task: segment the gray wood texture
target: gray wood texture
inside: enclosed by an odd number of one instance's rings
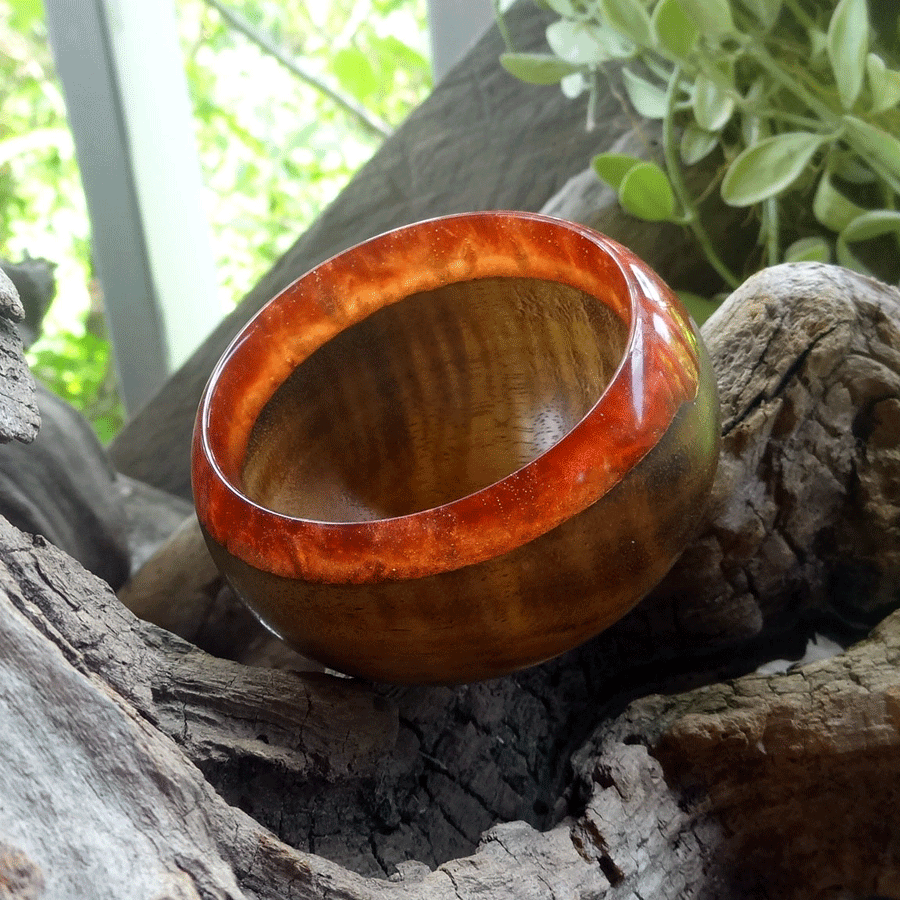
[[[893,831],[866,831],[897,797],[897,772],[872,742],[897,740],[888,727],[895,680],[892,645],[896,617],[871,642],[797,674],[747,675],[760,661],[800,658],[815,628],[836,630],[850,642],[896,605],[898,526],[896,485],[900,467],[894,436],[900,400],[900,291],[835,267],[810,264],[772,268],[746,281],[703,329],[719,378],[723,411],[723,451],[719,473],[702,531],[658,591],[609,631],[568,655],[512,677],[458,688],[376,687],[398,712],[397,740],[380,758],[374,775],[317,785],[280,779],[264,766],[228,763],[203,770],[221,794],[287,842],[370,878],[404,877],[411,893],[460,890],[459,896],[694,897],[817,896],[805,890],[826,880],[862,892],[897,877]],[[200,540],[191,523],[153,563],[154,608],[169,616],[185,616]],[[837,854],[836,837],[807,848],[799,837],[807,800],[816,817],[831,803],[842,812],[841,840],[863,841],[864,849]],[[200,618],[208,626],[211,606],[230,601],[206,563],[199,570],[210,592]],[[664,691],[666,698],[643,699],[617,719],[615,713],[629,697]],[[267,662],[292,667],[298,659],[268,647]],[[240,627],[250,657],[260,652],[259,635]],[[709,776],[692,759],[695,744],[711,759]],[[880,852],[888,860],[875,881],[871,861]],[[877,671],[860,674],[872,646]],[[853,778],[866,785],[868,802],[855,796]],[[712,686],[677,698],[673,694],[702,682]],[[866,580],[847,579],[846,570],[867,572]],[[779,808],[785,825],[762,810]],[[230,634],[231,651],[242,655],[236,635]],[[852,733],[858,715],[860,745]]]
[[[128,601],[191,641],[137,618],[98,580],[58,549],[0,523],[0,896],[82,899],[325,898],[332,900],[595,900],[900,897],[900,839],[892,825],[899,799],[900,614],[895,613],[900,548],[900,292],[836,267],[806,265],[770,269],[748,280],[704,327],[723,399],[723,449],[719,475],[698,537],[658,590],[618,625],[568,655],[508,678],[457,687],[397,687],[363,684],[315,671],[255,628],[205,561],[191,520],[131,583],[150,590]],[[184,495],[193,409],[214,360],[251,311],[312,264],[359,239],[421,216],[495,206],[542,207],[615,233],[667,273],[701,281],[709,277],[677,236],[623,220],[583,164],[601,140],[582,131],[579,105],[562,103],[555,89],[527,89],[499,71],[497,36],[489,36],[418,112],[123,434],[114,451],[127,470]],[[881,620],[869,637],[830,659],[789,668],[817,627],[851,643]],[[651,147],[610,98],[603,140]],[[522,48],[540,45],[543,21],[530,4],[518,4],[512,22]],[[27,402],[9,405],[7,438],[37,426]],[[0,328],[0,361],[8,355],[14,380],[23,365],[18,339]]]
[[[5,443],[14,439],[26,443],[32,441],[36,435],[40,424],[40,415],[36,404],[34,381],[22,355],[22,342],[15,324],[24,318],[25,312],[13,283],[2,269],[0,269],[0,386],[0,442]]]
[[[114,622],[73,636],[60,631],[76,597],[85,617],[112,598],[55,549],[36,546],[3,523],[0,571],[0,722],[4,735],[0,783],[0,880],[10,897],[85,898],[367,898],[489,898],[703,898],[895,896],[900,888],[900,848],[891,822],[900,794],[898,731],[895,727],[900,616],[891,616],[864,642],[843,655],[776,676],[752,675],[675,696],[647,696],[596,726],[572,757],[570,774],[551,825],[541,832],[522,821],[493,824],[466,855],[433,868],[408,856],[390,879],[365,878],[314,854],[293,848],[216,793],[172,737],[166,735],[121,675],[128,667],[137,680],[158,665],[153,652],[134,655],[127,639],[151,631],[132,620],[129,635]],[[96,665],[100,657],[119,658],[118,666]],[[284,785],[299,775],[288,770],[279,776]]]

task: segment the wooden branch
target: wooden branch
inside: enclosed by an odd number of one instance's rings
[[[653,697],[636,703],[629,712],[626,730],[654,737],[647,743],[661,763],[666,781],[681,795],[687,816],[715,822],[725,838],[715,854],[715,877],[727,879],[751,897],[775,888],[781,897],[808,898],[831,896],[896,896],[900,890],[900,837],[893,825],[900,796],[900,732],[897,727],[900,644],[900,613],[894,613],[873,631],[872,636],[838,657],[797,668],[776,677],[754,675],[671,698]]]
[[[0,442],[4,443],[14,439],[27,443],[33,440],[39,428],[40,418],[35,399],[34,381],[22,355],[22,342],[14,324],[24,319],[24,310],[13,285],[8,276],[0,269],[0,423]]]
[[[669,610],[685,637],[708,641],[758,635],[780,621],[785,627],[811,614],[867,630],[896,604],[896,586],[900,573],[900,500],[894,480],[900,472],[896,450],[900,424],[900,291],[838,267],[806,264],[774,267],[748,279],[708,321],[703,331],[719,381],[723,418],[723,451],[704,530],[650,602]]]
[[[628,896],[745,898],[760,889],[784,897],[811,898],[830,888],[892,896],[900,882],[900,856],[895,829],[872,825],[891,822],[900,791],[896,698],[900,695],[900,613],[887,620],[868,641],[841,656],[782,675],[749,677],[680,695],[643,698],[611,722],[602,722],[573,757],[573,776],[556,806],[555,822],[543,833],[521,821],[486,828],[474,855],[445,862],[433,871],[408,855],[393,880],[368,879],[283,843],[218,795],[163,731],[168,712],[157,704],[155,722],[145,685],[122,679],[135,640],[154,636],[120,611],[90,627],[82,624],[96,602],[109,614],[109,596],[95,579],[79,593],[80,570],[53,549],[30,546],[4,528],[0,582],[0,672],[6,701],[0,708],[4,765],[0,767],[1,876],[13,871],[47,888],[50,896],[308,897],[383,898],[534,898]],[[418,719],[441,713],[438,692],[418,693]],[[455,754],[469,739],[466,726],[443,724]],[[268,704],[289,711],[291,700],[273,680]],[[482,727],[500,712],[480,709]],[[495,685],[480,697],[511,695]],[[47,616],[83,642],[81,650]],[[160,649],[145,639],[145,658]]]
[[[55,265],[44,258],[27,257],[15,263],[0,258],[0,268],[9,278],[17,293],[22,309],[21,320],[14,318],[19,324],[19,331],[27,348],[40,335],[42,322],[56,294]]]
[[[364,772],[395,739],[397,711],[363,684],[343,679],[250,668],[210,657],[175,636],[138,621],[115,599],[108,586],[78,567],[67,556],[39,539],[31,539],[0,519],[0,558],[6,562],[0,578],[8,595],[19,592],[27,603],[21,608],[62,648],[67,658],[79,671],[99,675],[146,719],[179,742],[196,764],[252,759],[269,761],[286,771],[332,780]]]

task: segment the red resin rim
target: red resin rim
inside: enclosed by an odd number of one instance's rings
[[[315,582],[362,583],[419,577],[456,569],[504,554],[540,536],[590,506],[623,478],[660,439],[680,407],[696,397],[700,371],[697,340],[690,318],[676,297],[644,263],[619,243],[579,225],[532,213],[488,212],[445,217],[399,228],[356,246],[315,267],[262,308],[230,345],[211,376],[198,409],[192,452],[193,489],[198,517],[209,535],[231,555],[272,574]],[[327,523],[288,516],[262,507],[242,492],[241,472],[251,430],[264,406],[291,372],[325,342],[379,309],[413,294],[457,282],[488,277],[527,277],[564,283],[597,298],[630,324],[626,351],[611,381],[584,418],[558,442],[528,464],[491,485],[450,503],[399,517],[350,523]]]

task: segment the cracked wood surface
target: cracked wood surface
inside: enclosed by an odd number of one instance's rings
[[[842,656],[781,675],[746,675],[760,659],[800,653],[812,626],[840,624],[859,635],[896,603],[900,418],[898,292],[834,267],[800,266],[767,271],[742,286],[704,330],[721,383],[724,417],[723,463],[702,531],[659,590],[616,627],[568,655],[510,678],[456,688],[376,687],[317,674],[253,668],[221,658],[131,616],[105,587],[61,553],[0,524],[0,885],[15,897],[118,898],[480,898],[834,898],[870,894],[900,898],[896,829],[898,736],[897,615]],[[597,148],[598,137],[582,132],[582,106],[560,102],[556,89],[525,88],[498,70],[494,35],[436,92],[210,340],[116,443],[117,458],[171,490],[187,487],[187,443],[197,397],[214,359],[251,311],[310,265],[361,238],[417,217],[492,206],[539,208],[551,196],[555,211],[615,232],[608,193],[590,197],[582,175],[554,194]],[[156,615],[218,654],[292,668],[303,663],[259,632],[195,554],[154,599]],[[673,259],[697,273],[679,235],[626,224],[628,241],[671,279]],[[512,13],[521,49],[542,43],[543,18],[525,3]],[[610,97],[601,108],[613,136],[624,134],[628,124]],[[26,403],[10,411],[11,428],[31,429]],[[0,331],[0,350],[21,357],[8,334]],[[200,591],[194,610],[186,614],[187,589]]]
[[[83,617],[110,599],[106,587],[51,548],[32,546],[6,526],[0,573],[0,662],[4,699],[0,711],[4,764],[0,769],[0,879],[22,888],[10,896],[173,898],[355,898],[369,900],[445,898],[659,898],[838,897],[839,890],[900,896],[900,844],[891,823],[900,793],[900,730],[896,727],[900,684],[900,613],[890,617],[866,640],[838,657],[774,676],[752,675],[678,695],[645,697],[596,727],[572,757],[571,774],[552,823],[542,832],[521,821],[496,824],[483,833],[474,852],[433,869],[409,854],[389,880],[362,877],[320,857],[289,846],[216,793],[175,742],[137,705],[135,686],[117,685],[116,666],[94,673],[86,653],[129,656],[120,646],[127,615],[93,631],[83,651],[46,621],[47,606],[77,607]],[[60,592],[55,577],[86,580],[82,591]],[[35,607],[40,579],[49,598]],[[36,571],[26,578],[24,557],[31,557]],[[61,612],[55,623],[64,627],[72,613]],[[133,621],[130,631],[146,635],[148,629]],[[284,772],[282,783],[298,776]]]
[[[287,774],[303,776],[312,783],[352,777],[370,769],[395,742],[398,715],[390,702],[374,695],[367,686],[347,680],[329,679],[313,673],[295,673],[248,667],[211,657],[170,633],[136,619],[117,600],[106,584],[73,564],[70,558],[39,538],[31,538],[0,519],[0,559],[4,560],[0,580],[6,593],[21,594],[20,606],[77,670],[100,676],[154,726],[177,741],[195,764],[202,766],[224,765],[229,756],[266,762]],[[81,601],[89,596],[87,608]]]
[[[669,602],[687,634],[732,635],[742,626],[751,637],[778,619],[795,620],[807,613],[824,614],[859,628],[872,627],[896,601],[896,586],[900,577],[900,494],[897,490],[900,432],[900,291],[838,267],[811,264],[773,267],[747,280],[706,323],[703,331],[719,380],[723,419],[723,451],[703,531],[672,571],[655,598],[662,608]]]
[[[150,789],[133,773],[153,772],[149,805],[164,805],[151,821],[130,810],[131,838],[113,842],[118,852],[149,852],[155,878],[182,878],[201,896],[387,898],[448,898],[827,897],[830,888],[898,895],[895,829],[881,827],[897,803],[898,616],[888,619],[870,639],[839,657],[783,675],[748,675],[673,697],[677,689],[747,673],[761,659],[784,654],[807,636],[804,620],[853,619],[857,624],[882,613],[889,584],[896,581],[896,485],[900,467],[891,414],[900,404],[900,296],[897,291],[835,267],[800,265],[770,270],[746,282],[704,329],[722,385],[725,441],[721,479],[689,560],[716,561],[709,583],[694,577],[696,562],[676,567],[663,587],[616,627],[563,657],[509,678],[454,688],[370,686],[331,677],[254,669],[216,658],[131,616],[106,589],[61,554],[6,528],[0,531],[2,628],[25,628],[62,669],[49,693],[21,683],[37,676],[15,653],[25,642],[18,631],[0,649],[10,742],[3,752],[16,763],[1,790],[28,793],[39,769],[55,833],[72,813],[67,791],[122,794]],[[119,713],[163,746],[160,767],[133,758],[135,741],[104,741],[105,756],[70,780],[69,742],[64,683],[92,684],[105,711],[113,694]],[[35,864],[47,884],[89,848],[39,842],[0,813],[0,839]],[[841,592],[838,574],[847,564],[865,565],[882,592]],[[30,709],[59,703],[40,741],[22,724]],[[160,790],[187,780],[202,796],[185,816],[181,794]],[[169,842],[142,834],[169,817],[184,820]],[[766,551],[769,540],[809,548],[804,555]],[[824,832],[830,808],[842,817],[832,839]],[[182,851],[192,840],[204,864]],[[644,696],[616,716],[629,696]],[[35,747],[44,756],[23,768]],[[87,693],[77,700],[90,719]],[[94,875],[108,877],[101,859]]]
[[[35,384],[22,354],[22,341],[16,327],[25,314],[17,292],[6,273],[0,268],[0,444],[14,439],[26,443],[33,441],[41,424],[35,396]]]

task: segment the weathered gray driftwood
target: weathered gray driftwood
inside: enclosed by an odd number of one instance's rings
[[[190,509],[185,501],[163,496],[115,472],[89,423],[70,405],[33,380],[21,354],[22,342],[32,342],[39,333],[42,319],[56,291],[52,265],[42,259],[26,259],[14,265],[0,259],[0,329],[5,337],[0,346],[5,353],[0,363],[0,513],[24,531],[40,534],[81,562],[89,569],[118,588],[165,538]]]
[[[812,612],[867,629],[896,603],[900,564],[900,494],[897,489],[900,425],[900,291],[838,267],[806,264],[771,268],[747,280],[725,303],[702,329],[719,379],[723,418],[723,451],[704,530],[675,568],[653,600],[660,607],[670,601],[682,632],[687,635],[755,634],[779,620],[795,620]]]
[[[696,898],[900,896],[900,848],[891,823],[900,795],[897,713],[900,618],[894,613],[864,642],[829,660],[787,673],[749,674],[761,660],[799,655],[814,628],[834,628],[845,640],[861,634],[896,603],[900,413],[900,295],[839,268],[807,266],[772,269],[747,282],[705,327],[723,398],[723,456],[714,494],[697,539],[657,592],[614,628],[566,656],[509,678],[456,688],[374,686],[292,669],[306,665],[253,626],[211,569],[190,523],[131,585],[130,604],[191,638],[192,644],[137,618],[66,555],[0,521],[0,887],[17,898],[404,898]],[[493,206],[542,207],[615,233],[673,280],[707,277],[679,231],[640,228],[615,210],[609,194],[584,173],[557,193],[604,141],[581,130],[582,107],[520,85],[498,70],[496,36],[488,39],[406,125],[116,443],[116,460],[164,487],[186,493],[189,431],[201,385],[225,343],[255,307],[315,262],[373,233],[426,215]],[[2,384],[0,426],[6,439],[33,434],[36,420],[20,387]],[[511,15],[521,49],[541,45],[544,20],[526,3]],[[644,141],[610,96],[601,110],[609,140]],[[0,375],[24,372],[19,347],[0,326]],[[285,671],[249,667],[221,656],[279,664]]]
[[[26,257],[17,262],[0,259],[0,268],[9,278],[15,289],[22,308],[22,319],[17,321],[18,329],[25,345],[30,347],[40,332],[42,322],[56,294],[55,266],[44,258]]]
[[[6,443],[14,439],[24,442],[33,441],[41,422],[35,399],[35,385],[22,354],[22,342],[15,325],[24,318],[24,310],[12,282],[4,272],[0,269],[0,442]]]
[[[40,432],[26,445],[15,441],[0,446],[0,513],[22,530],[42,535],[115,587],[121,586],[130,575],[130,556],[127,539],[126,518],[118,479],[89,423],[70,405],[38,383],[35,394],[41,419]]]
[[[50,886],[67,877],[76,857],[94,859],[93,883],[119,885],[111,869],[130,853],[152,877],[130,896],[161,897],[168,877],[204,895],[272,897],[337,895],[347,897],[675,897],[820,896],[827,886],[892,895],[900,870],[894,831],[871,828],[897,801],[896,665],[900,620],[891,617],[868,643],[794,674],[752,675],[672,697],[676,687],[738,673],[807,639],[799,619],[827,618],[835,609],[858,620],[884,611],[865,593],[842,592],[830,572],[859,559],[887,586],[895,577],[896,527],[889,505],[900,459],[882,430],[900,399],[899,292],[840,269],[801,265],[769,271],[748,282],[709,324],[706,334],[718,366],[731,361],[722,382],[725,438],[722,477],[689,574],[673,570],[668,586],[605,635],[557,660],[509,678],[457,688],[367,686],[319,676],[253,669],[215,658],[129,615],[109,592],[57,551],[0,528],[0,580],[5,608],[0,620],[0,680],[5,700],[5,783],[12,818],[0,816],[0,841],[26,855]],[[811,543],[802,560],[757,549],[796,533],[842,535],[842,542]],[[720,575],[702,592],[687,576],[719,546]],[[841,825],[831,831],[798,824],[830,807],[840,811]],[[40,828],[15,825],[37,796],[45,798]],[[79,823],[86,816],[96,832],[113,820],[120,828],[106,843]],[[617,717],[624,699],[658,689],[669,696],[640,699]],[[738,594],[747,570],[766,589]],[[803,507],[804,515],[777,515],[778,501]],[[105,896],[83,878],[81,896]],[[55,838],[68,827],[71,843]]]
[[[900,691],[900,613],[886,620],[868,641],[837,657],[781,676],[751,676],[673,697],[647,697],[596,728],[579,749],[550,827],[541,833],[522,821],[497,824],[485,830],[474,853],[432,869],[410,857],[397,865],[393,880],[366,879],[315,855],[291,847],[218,795],[172,739],[166,736],[127,683],[116,689],[96,659],[122,653],[121,664],[144,670],[152,653],[133,657],[114,628],[92,630],[93,646],[80,645],[50,625],[33,601],[40,592],[61,609],[77,596],[85,616],[107,589],[98,582],[60,592],[59,579],[77,580],[77,569],[57,551],[31,546],[2,525],[4,544],[0,569],[0,722],[4,735],[0,773],[0,884],[12,885],[12,897],[251,898],[487,898],[493,900],[570,897],[756,897],[895,896],[900,892],[900,844],[892,823],[900,793],[900,751],[895,709]],[[284,771],[274,779],[286,784],[299,776]],[[458,723],[444,723],[447,734],[467,730]]]

